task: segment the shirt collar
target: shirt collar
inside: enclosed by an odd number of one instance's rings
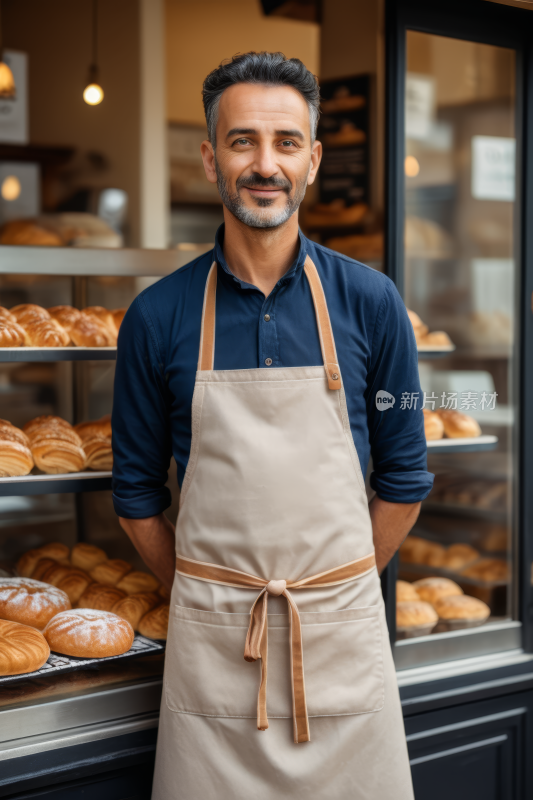
[[[223,244],[225,226],[223,222],[218,229],[215,238],[215,244],[213,252],[214,259],[222,268],[226,274],[230,277],[243,289],[258,289],[255,286],[239,279],[234,275],[225,259],[222,246]],[[307,255],[307,240],[299,228],[299,251],[294,261],[289,269],[280,280],[279,283],[287,283],[298,273],[302,271]]]

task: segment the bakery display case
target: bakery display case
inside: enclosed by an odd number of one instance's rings
[[[164,614],[168,601],[119,526],[111,503],[110,423],[116,343],[101,346],[17,346],[0,348],[0,397],[2,424],[1,436],[7,443],[21,434],[28,440],[32,462],[17,468],[29,474],[0,478],[0,576],[3,580],[1,605],[10,576],[27,575],[51,585],[49,593],[68,598],[80,613],[98,614],[115,606],[126,631],[115,648],[68,652],[68,643],[52,640],[63,633],[51,631],[47,635],[52,648],[39,661],[3,669],[0,678],[0,797],[28,790],[72,774],[77,760],[88,777],[95,754],[104,752],[132,797],[141,785],[148,794],[159,707],[164,653]],[[142,288],[190,260],[192,254],[178,251],[78,250],[1,246],[0,251],[0,305],[5,309],[27,304],[48,308],[60,305],[126,308]],[[86,460],[47,467],[46,457],[58,458],[58,450],[50,454],[49,440],[61,446],[60,431],[66,436],[62,458],[75,459],[81,445]],[[4,644],[3,657],[8,659],[15,623],[6,621],[0,635]],[[177,515],[177,482],[174,474],[169,478],[174,500],[168,515]],[[37,448],[39,441],[47,443],[46,454]],[[56,423],[45,424],[51,414]],[[12,451],[5,447],[6,461]],[[34,657],[41,654],[35,645]],[[91,450],[91,440],[99,449]]]

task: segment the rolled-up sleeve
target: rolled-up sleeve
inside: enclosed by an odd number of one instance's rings
[[[136,519],[154,516],[164,511],[171,503],[170,490],[165,486],[171,455],[171,438],[168,409],[169,399],[161,358],[151,322],[137,297],[122,322],[118,342],[112,419],[113,473],[113,500],[116,513],[122,517]]]
[[[427,451],[422,408],[424,396],[420,388],[417,349],[414,333],[403,302],[393,283],[387,280],[385,293],[381,301],[375,325],[372,347],[372,360],[368,377],[367,409],[373,470],[370,480],[371,486],[381,498],[389,502],[412,503],[423,500],[431,492],[434,476],[427,471]]]

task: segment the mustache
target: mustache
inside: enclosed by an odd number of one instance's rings
[[[261,188],[280,189],[288,193],[292,190],[292,183],[286,179],[280,178],[273,176],[266,178],[257,173],[254,173],[244,177],[239,177],[236,182],[236,186],[237,190],[241,188],[247,188],[251,189],[256,188]]]

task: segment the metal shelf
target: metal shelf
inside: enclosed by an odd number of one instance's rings
[[[441,358],[445,357],[455,352],[456,348],[454,346],[450,347],[436,347],[424,349],[425,348],[418,348],[418,360],[429,360]]]
[[[428,454],[457,453],[477,452],[494,450],[497,446],[498,442],[498,437],[493,435],[480,435],[482,436],[457,439],[453,438],[427,441]]]
[[[31,474],[23,476],[7,477],[0,478],[0,496],[32,495],[61,493],[99,491],[111,489],[111,471],[98,471],[90,472],[83,472],[51,475],[43,474]]]
[[[0,363],[11,362],[48,362],[71,361],[87,361],[116,360],[117,347],[80,347],[70,346],[66,347],[47,348],[45,347],[12,347],[0,348]]]

